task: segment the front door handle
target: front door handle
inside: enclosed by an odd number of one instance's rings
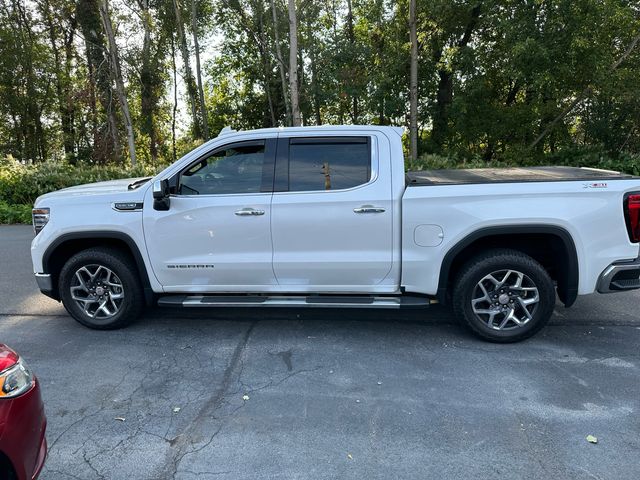
[[[235,212],[235,215],[240,216],[257,216],[264,215],[266,211],[262,210],[259,210],[251,208],[244,208]]]
[[[362,206],[354,209],[353,211],[356,213],[384,213],[385,209],[381,207],[376,207],[372,205],[364,205]]]

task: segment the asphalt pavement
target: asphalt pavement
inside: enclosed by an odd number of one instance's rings
[[[58,303],[38,294],[28,253],[33,230],[24,226],[0,226],[0,341],[13,347],[28,361],[41,382],[47,412],[49,451],[42,479],[412,479],[640,479],[640,293],[581,297],[571,310],[558,306],[550,325],[534,338],[519,344],[495,345],[475,339],[457,325],[445,307],[400,312],[364,310],[242,309],[193,310],[153,309],[126,330],[95,332],[76,324]],[[598,437],[597,445],[586,441],[587,434]]]

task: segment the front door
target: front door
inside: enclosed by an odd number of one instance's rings
[[[273,161],[275,150],[275,138],[258,141],[237,142],[218,148],[202,157],[182,170],[175,181],[175,193],[170,198],[170,207],[168,211],[153,210],[152,202],[146,201],[144,207],[144,232],[153,272],[166,291],[201,292],[259,291],[276,283],[272,267],[272,244],[270,232]]]

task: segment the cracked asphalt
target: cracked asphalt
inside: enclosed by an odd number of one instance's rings
[[[516,345],[495,345],[476,340],[456,324],[444,307],[400,312],[356,310],[271,310],[231,309],[188,311],[155,308],[128,329],[108,332],[91,331],[74,322],[57,303],[39,294],[32,276],[29,252],[32,229],[22,226],[0,227],[0,341],[14,347],[31,365],[40,380],[47,411],[49,454],[41,479],[359,479],[563,478],[640,479],[640,318],[638,293],[580,298],[572,310],[558,306],[550,326],[533,339]],[[589,433],[599,438],[596,446],[585,441]]]

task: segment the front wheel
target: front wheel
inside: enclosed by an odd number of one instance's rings
[[[552,280],[542,265],[532,258],[518,251],[505,249],[487,251],[473,258],[462,267],[456,279],[453,294],[453,306],[457,317],[477,335],[486,340],[503,343],[520,341],[530,337],[539,331],[549,320],[555,306],[555,288]]]
[[[60,295],[64,306],[71,316],[80,323],[90,328],[103,330],[123,327],[139,316],[143,307],[143,294],[137,270],[133,265],[133,259],[119,250],[104,247],[85,250],[71,257],[62,268],[59,281]]]

